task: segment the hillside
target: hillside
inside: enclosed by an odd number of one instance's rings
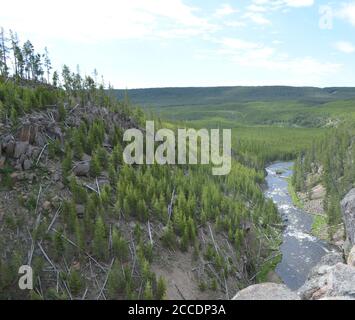
[[[124,91],[116,90],[112,93],[118,97],[124,97],[127,93],[131,102],[142,107],[148,113],[152,111],[164,119],[181,122],[200,127],[211,127],[215,126],[232,128],[240,126],[270,126],[293,127],[317,127],[332,126],[339,121],[350,118],[355,119],[355,88],[330,88],[288,87],[277,86],[273,87],[226,87],[204,88],[174,88],[140,89]]]
[[[133,103],[139,104],[143,107],[161,107],[189,105],[200,105],[225,104],[239,102],[264,101],[283,101],[296,100],[306,102],[321,103],[339,100],[343,100],[355,98],[355,88],[347,87],[333,87],[327,88],[305,87],[271,86],[250,87],[246,86],[237,86],[235,87],[197,87],[175,88],[158,88],[136,89],[127,90],[129,96]],[[116,95],[121,99],[126,91],[126,90],[115,90]]]
[[[264,281],[277,262],[281,231],[280,218],[273,202],[265,198],[262,189],[264,173],[233,159],[230,175],[213,177],[210,165],[200,166],[178,165],[128,165],[123,160],[123,151],[128,144],[122,140],[125,129],[144,129],[146,118],[142,110],[131,105],[128,99],[118,100],[92,77],[73,72],[65,64],[60,72],[54,71],[52,79],[46,78],[41,54],[14,46],[14,52],[25,54],[28,72],[20,65],[12,70],[6,66],[0,72],[0,299],[174,299],[229,299],[241,288],[257,282]],[[24,265],[33,269],[33,287],[23,291],[19,286],[19,270]],[[157,121],[157,130],[162,125]]]

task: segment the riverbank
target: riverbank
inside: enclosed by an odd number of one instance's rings
[[[313,215],[314,218],[311,230],[311,234],[316,237],[320,239],[328,241],[329,239],[328,232],[327,219],[324,213],[323,205],[323,201],[325,194],[320,196],[319,197],[319,193],[315,198],[313,191],[310,196],[304,193],[296,192],[296,191],[292,183],[292,176],[287,178],[288,186],[288,191],[290,194],[293,204],[297,207],[304,210],[311,215]]]
[[[308,193],[296,192],[292,184],[292,176],[287,179],[288,183],[288,190],[292,199],[293,204],[297,207],[303,210],[307,213],[312,216],[313,220],[311,231],[311,235],[328,242],[333,245],[340,247],[343,245],[343,241],[345,232],[343,224],[338,225],[333,232],[329,232],[329,228],[328,223],[327,216],[324,209],[324,200],[326,196],[326,191],[321,183],[316,184],[312,189],[311,187]],[[312,177],[308,179],[312,182]]]
[[[305,208],[304,207],[304,204],[302,200],[299,197],[292,183],[292,175],[290,178],[289,176],[286,180],[288,184],[288,188],[287,188],[292,200],[293,204],[297,207],[301,209]]]

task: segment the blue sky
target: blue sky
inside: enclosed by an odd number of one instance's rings
[[[355,86],[355,1],[289,0],[232,0],[228,1],[206,0],[89,0],[35,1],[13,0],[3,4],[0,14],[0,26],[17,31],[21,40],[30,39],[39,51],[47,45],[55,67],[59,69],[65,62],[74,70],[79,63],[82,73],[90,74],[94,68],[117,88],[189,86],[261,85],[332,86]]]

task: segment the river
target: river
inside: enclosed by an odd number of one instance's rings
[[[266,170],[268,174],[266,178],[267,186],[265,193],[266,197],[271,198],[277,206],[279,212],[286,227],[283,233],[283,242],[280,249],[282,253],[282,260],[277,266],[275,271],[287,286],[292,290],[296,290],[304,284],[310,271],[320,260],[326,254],[335,249],[329,244],[311,235],[311,229],[313,221],[313,216],[294,206],[291,197],[288,192],[288,183],[286,179],[292,175],[292,162],[281,162],[270,165]]]

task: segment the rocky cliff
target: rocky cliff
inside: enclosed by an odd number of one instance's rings
[[[346,241],[344,246],[344,250],[346,254],[348,253],[351,248],[355,245],[355,188],[353,188],[344,198],[341,202],[342,214],[346,232]]]

